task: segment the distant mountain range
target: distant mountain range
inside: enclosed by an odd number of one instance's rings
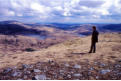
[[[0,22],[0,34],[8,34],[6,35],[13,34],[25,34],[29,33],[38,34],[43,34],[43,35],[45,34],[46,35],[50,33],[47,31],[47,27],[49,29],[51,28],[58,31],[65,31],[70,33],[81,34],[87,35],[91,34],[92,28],[90,28],[94,25],[98,27],[96,28],[101,32],[121,32],[121,24],[63,24],[59,23],[43,24],[39,23],[31,24],[26,24],[16,21],[4,21]],[[41,30],[41,28],[44,28],[42,27],[46,27],[46,30]]]
[[[121,24],[107,24],[109,25],[105,25],[99,28],[103,33],[103,31],[116,32],[121,32]]]
[[[33,34],[43,34],[47,31],[40,31],[31,27],[32,26],[29,26],[17,21],[3,21],[5,22],[0,22],[0,34],[13,35],[24,34],[22,35],[26,34],[30,34],[28,33]]]
[[[105,31],[116,32],[120,32],[121,30],[121,24],[95,24],[97,23],[93,24],[67,24],[57,23],[45,24],[38,23],[34,24],[27,24],[34,27],[35,26],[44,26],[57,28],[65,30],[73,30],[77,29],[81,27],[84,28],[85,26],[85,29],[90,29],[90,27],[92,27],[94,25],[98,27],[96,28],[100,29],[98,30],[102,32]]]

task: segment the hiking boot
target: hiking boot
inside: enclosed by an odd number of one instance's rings
[[[94,50],[93,53],[96,53]]]

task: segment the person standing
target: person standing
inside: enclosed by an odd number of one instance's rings
[[[93,53],[91,52],[95,53],[96,51],[96,44],[98,41],[98,37],[99,33],[96,29],[96,26],[93,26],[92,29],[93,30],[92,35],[91,41],[91,45],[89,53]]]

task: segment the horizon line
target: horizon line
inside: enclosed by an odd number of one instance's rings
[[[25,24],[121,24],[121,23],[95,23],[97,22],[93,23],[95,22],[89,23],[83,23],[85,22],[81,23],[75,22],[74,23],[70,22],[24,22],[16,20],[3,20],[1,21],[0,19],[0,22],[19,22]]]

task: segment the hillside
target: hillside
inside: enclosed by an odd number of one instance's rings
[[[34,27],[30,25],[25,24],[20,22],[14,21],[3,21],[5,22],[0,22],[0,34],[3,35],[12,35],[16,36],[14,35],[26,36],[36,38],[38,39],[42,37],[40,36],[44,36],[46,40],[46,38],[48,39],[52,39],[50,40],[55,39],[70,39],[78,36],[73,33],[72,35],[72,32],[64,30],[62,30],[58,28],[51,27],[42,25],[41,27],[41,25],[37,26],[34,26]],[[34,36],[36,37],[33,37]]]
[[[43,24],[39,23],[41,24],[37,23],[33,24],[28,24],[16,21],[2,21],[4,22],[0,22],[0,34],[15,35],[27,35],[25,34],[29,35],[28,34],[30,35],[31,34],[43,36],[54,37],[59,37],[63,38],[64,35],[66,37],[64,38],[69,37],[74,37],[75,35],[77,36],[81,34],[82,35],[89,35],[91,34],[92,26],[94,25],[98,27],[96,28],[100,31],[99,32],[105,33],[103,32],[120,32],[121,30],[121,24],[95,24],[97,23],[93,24],[65,24],[57,23]],[[63,35],[62,37],[60,36]]]
[[[18,35],[31,34],[46,34],[46,32],[44,31],[40,31],[33,28],[29,26],[25,25],[22,23],[17,23],[13,22],[15,23],[10,23],[6,24],[6,23],[4,24],[0,24],[0,34],[11,35]]]
[[[1,69],[6,67],[12,67],[16,66],[15,69],[15,71],[17,71],[17,68],[21,68],[21,64],[25,64],[33,66],[31,69],[24,69],[18,70],[21,71],[26,70],[24,71],[34,70],[34,74],[33,71],[30,76],[28,74],[26,79],[38,79],[38,78],[33,76],[37,75],[39,78],[39,79],[46,79],[44,78],[45,76],[49,78],[45,78],[48,79],[121,79],[121,78],[117,76],[120,76],[120,71],[121,63],[120,65],[121,59],[121,34],[119,33],[104,33],[106,34],[101,34],[99,37],[99,42],[97,45],[97,52],[95,53],[90,54],[88,53],[90,46],[90,36],[85,37],[81,38],[75,38],[71,40],[66,41],[52,46],[35,51],[31,52],[26,52],[15,54],[1,55],[0,57],[0,61],[1,65],[0,67]],[[16,79],[23,78],[24,80],[24,77],[17,75],[12,78],[10,77],[6,73],[6,76],[8,76],[8,79]],[[62,72],[63,74],[63,76],[57,72],[61,70],[63,70],[67,73]],[[35,69],[39,69],[40,70],[36,73]],[[54,75],[51,71],[54,71],[55,73]],[[90,72],[93,74],[88,74],[88,72]],[[52,77],[55,75],[57,75],[57,77]],[[14,70],[10,72],[14,73]],[[64,78],[64,76],[67,76],[67,75],[69,76]],[[45,71],[41,69],[44,68],[45,70]],[[43,72],[38,72],[41,70]],[[70,73],[72,71],[75,73]],[[3,76],[2,73],[0,75]],[[75,69],[73,67],[74,65]],[[46,70],[45,68],[46,66]]]

